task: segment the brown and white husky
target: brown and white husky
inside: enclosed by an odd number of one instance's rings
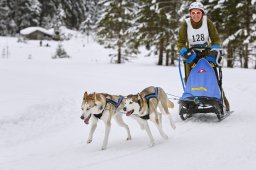
[[[135,95],[129,95],[126,97],[123,109],[127,116],[134,115],[136,115],[137,119],[136,119],[140,124],[143,129],[145,129],[150,139],[150,143],[152,147],[154,144],[154,140],[147,122],[150,119],[157,127],[161,135],[164,139],[168,139],[168,137],[164,132],[162,128],[162,114],[164,114],[168,115],[171,126],[174,130],[176,128],[174,122],[168,109],[169,108],[173,108],[174,104],[168,99],[167,95],[162,88],[150,86],[146,88],[139,93]],[[156,109],[159,108],[161,112],[160,112]]]
[[[124,97],[122,96],[111,95],[104,93],[95,93],[89,94],[85,92],[83,97],[82,106],[81,106],[83,113],[81,117],[81,119],[83,119],[85,124],[89,124],[89,120],[92,122],[88,140],[87,139],[87,143],[91,143],[95,129],[96,129],[98,120],[102,120],[105,124],[105,134],[102,147],[101,149],[103,150],[107,148],[109,134],[111,127],[111,121],[113,117],[120,126],[125,128],[127,132],[127,140],[131,140],[131,137],[129,128],[127,124],[125,124],[120,113],[123,107],[124,101]]]

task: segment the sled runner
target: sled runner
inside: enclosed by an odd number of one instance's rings
[[[185,120],[191,116],[196,113],[215,113],[218,119],[222,120],[230,114],[229,110],[224,110],[223,100],[222,79],[222,72],[221,67],[217,67],[216,65],[212,65],[204,58],[200,58],[197,63],[195,67],[191,69],[190,73],[187,80],[186,85],[184,88],[184,92],[182,96],[179,100],[179,114],[182,120]]]

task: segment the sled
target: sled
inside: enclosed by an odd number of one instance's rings
[[[191,69],[191,70],[186,83],[185,87],[183,83],[184,92],[182,96],[179,100],[179,114],[182,120],[185,120],[193,116],[193,114],[200,113],[215,113],[217,117],[220,121],[226,118],[231,113],[227,110],[224,110],[223,100],[222,81],[222,72],[221,67],[216,66],[212,67],[210,63],[204,58],[200,58],[195,67]],[[181,75],[181,70],[180,73]]]

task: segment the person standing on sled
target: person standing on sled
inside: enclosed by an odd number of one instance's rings
[[[193,2],[189,7],[189,11],[190,17],[186,19],[182,24],[179,30],[177,47],[180,54],[185,60],[185,84],[187,80],[191,70],[196,64],[199,59],[203,57],[209,62],[216,72],[216,65],[221,63],[221,61],[216,62],[217,57],[220,52],[221,44],[219,35],[217,30],[213,23],[205,14],[205,10],[203,4],[199,2]],[[211,46],[210,50],[197,51],[193,51],[188,54],[188,48],[194,47],[198,47],[205,48]],[[229,103],[223,91],[223,97],[225,106],[227,111],[231,110],[230,109]]]

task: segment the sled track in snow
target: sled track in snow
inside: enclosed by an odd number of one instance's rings
[[[64,126],[65,125],[70,124],[71,121],[74,120],[74,116],[80,116],[73,114],[77,112],[73,110],[74,108],[74,102],[69,100],[63,100],[58,101],[54,102],[48,102],[40,104],[33,105],[28,108],[20,113],[19,116],[12,118],[8,120],[0,120],[0,134],[1,138],[0,145],[7,143],[14,143],[30,139],[43,133],[48,133]]]

